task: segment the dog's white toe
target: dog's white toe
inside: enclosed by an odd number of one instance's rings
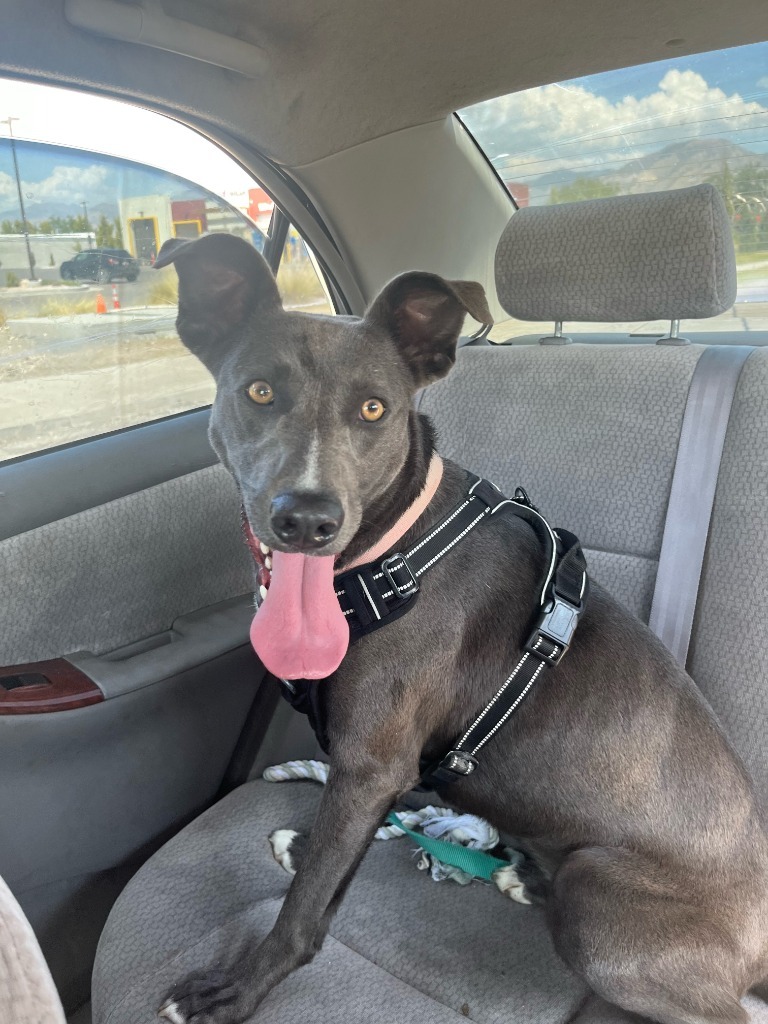
[[[173,1000],[169,1000],[158,1010],[158,1016],[166,1019],[172,1024],[187,1024],[186,1019],[179,1009],[177,1004]]]
[[[291,845],[299,833],[294,830],[286,829],[280,829],[272,833],[269,837],[269,841],[272,848],[273,855],[277,862],[289,873],[295,875],[295,870],[290,852]]]
[[[494,882],[500,891],[509,898],[517,902],[530,905],[532,901],[526,896],[525,886],[518,876],[515,866],[510,864],[509,866],[501,868],[494,872],[492,877]]]

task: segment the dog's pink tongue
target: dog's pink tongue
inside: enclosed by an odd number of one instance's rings
[[[253,647],[267,669],[277,677],[287,679],[317,679],[326,677],[336,670],[345,656],[349,641],[349,629],[335,594],[333,556],[312,557],[273,551],[270,587],[251,625],[250,636]]]

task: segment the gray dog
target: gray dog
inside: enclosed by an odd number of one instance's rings
[[[317,817],[276,924],[267,938],[232,952],[231,962],[180,981],[160,1011],[176,1024],[240,1024],[287,974],[312,959],[375,831],[396,799],[418,781],[420,756],[439,757],[490,699],[517,660],[536,610],[543,569],[541,548],[529,525],[512,516],[496,516],[462,540],[460,564],[474,566],[455,587],[457,564],[448,555],[425,577],[416,609],[350,648],[333,587],[333,574],[371,551],[418,501],[434,463],[432,429],[412,408],[413,393],[450,372],[465,315],[491,322],[481,286],[424,273],[406,273],[388,284],[362,319],[285,312],[272,273],[253,247],[228,235],[209,235],[193,242],[166,242],[155,265],[176,264],[180,283],[178,334],[217,380],[210,430],[212,445],[240,488],[246,515],[272,577],[268,594],[254,621],[253,643],[276,676],[322,678],[333,767]],[[768,826],[746,772],[696,687],[649,631],[596,584],[571,650],[485,748],[482,768],[445,792],[451,803],[488,819],[506,834],[522,838],[537,867],[552,936],[559,954],[600,996],[628,1010],[667,1024],[746,1022],[740,999],[749,989],[768,999]],[[446,461],[433,499],[393,550],[404,549],[462,500],[467,490],[467,472]]]

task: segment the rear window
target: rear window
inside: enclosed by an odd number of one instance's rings
[[[709,181],[721,192],[731,219],[738,263],[738,292],[735,307],[719,317],[686,325],[698,331],[768,330],[768,42],[648,64],[543,86],[493,99],[459,111],[460,116],[483,149],[518,206],[554,204],[603,197],[672,189]],[[668,323],[650,322],[642,324],[566,324],[566,333],[619,330],[640,335],[666,333]],[[495,327],[490,339],[499,341],[534,332],[551,333],[551,325],[509,320]]]

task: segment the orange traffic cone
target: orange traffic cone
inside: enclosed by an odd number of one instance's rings
[[[112,303],[113,309],[118,310],[121,308],[117,287],[114,283],[112,286]]]
[[[107,311],[106,303],[104,297],[101,293],[98,293],[96,299],[96,314],[105,314]]]

